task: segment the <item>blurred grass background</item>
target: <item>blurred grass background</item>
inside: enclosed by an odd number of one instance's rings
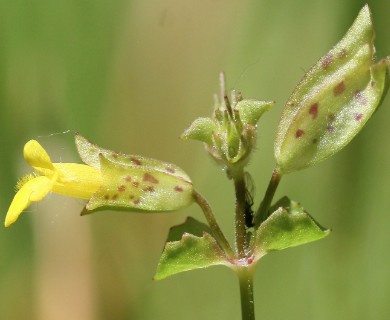
[[[0,208],[4,216],[14,194],[14,186],[18,178],[29,169],[23,164],[22,149],[27,139],[39,139],[55,161],[78,161],[70,131],[79,131],[93,141],[104,147],[129,153],[146,155],[177,163],[190,174],[198,190],[208,198],[229,238],[233,237],[233,190],[222,172],[205,155],[200,144],[181,142],[177,137],[195,117],[210,115],[213,93],[218,91],[218,72],[226,71],[229,87],[240,89],[245,97],[277,101],[276,108],[264,116],[260,125],[258,150],[251,161],[250,170],[257,184],[257,204],[265,189],[273,166],[273,137],[283,105],[304,72],[342,37],[365,2],[355,0],[297,1],[167,0],[144,1],[106,0],[2,0],[0,4]],[[169,227],[183,221],[188,214],[203,220],[200,210],[195,205],[178,213],[147,215],[107,212],[79,218],[83,202],[52,195],[43,201],[30,207],[15,225],[0,232],[0,319],[135,319],[240,319],[238,284],[234,274],[226,268],[218,267],[180,274],[158,283],[152,279]],[[255,281],[256,314],[259,319],[388,319],[390,312],[390,251],[389,216],[390,154],[387,139],[389,135],[390,99],[386,98],[383,106],[359,136],[343,151],[320,165],[285,177],[277,193],[298,200],[324,225],[333,229],[333,235],[322,241],[268,256],[260,264]],[[376,44],[378,58],[390,54],[389,0],[369,1],[377,33]]]

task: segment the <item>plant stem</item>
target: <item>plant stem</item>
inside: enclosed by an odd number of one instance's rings
[[[229,257],[234,258],[235,254],[233,250],[222,231],[219,226],[217,222],[210,206],[205,198],[201,194],[194,190],[193,195],[195,201],[201,208],[210,227],[212,231],[215,238],[221,247]]]
[[[268,212],[270,207],[277,188],[281,179],[282,175],[275,169],[274,169],[267,189],[263,199],[258,210],[255,215],[255,220],[254,222],[256,227],[257,227],[264,221],[268,218]]]
[[[243,267],[236,273],[238,274],[240,289],[241,304],[242,316],[242,320],[255,320],[254,302],[253,289],[253,274],[252,270],[247,267]]]
[[[236,200],[235,207],[235,243],[237,252],[239,257],[241,258],[245,257],[246,253],[247,243],[246,235],[245,214],[245,206],[246,198],[245,200],[246,191],[246,187],[244,173],[242,169],[237,175],[233,177],[234,183]]]

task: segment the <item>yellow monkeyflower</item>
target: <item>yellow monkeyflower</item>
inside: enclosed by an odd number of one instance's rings
[[[67,163],[53,163],[47,153],[37,141],[31,140],[24,146],[24,159],[35,169],[36,173],[27,175],[20,180],[17,185],[18,190],[8,210],[5,221],[6,228],[16,221],[23,210],[29,206],[31,202],[40,201],[51,191],[62,195],[89,200],[82,214],[90,213],[108,208],[144,213],[179,210],[193,203],[193,193],[192,182],[186,173],[176,165],[158,160],[136,155],[127,155],[100,148],[80,135],[76,134],[75,141],[80,157],[85,164]]]
[[[70,163],[53,163],[47,153],[39,143],[34,140],[29,140],[24,147],[24,157],[27,163],[34,168],[38,175],[28,175],[21,179],[17,186],[18,190],[8,210],[5,221],[5,227],[9,226],[17,220],[22,211],[28,207],[30,203],[42,200],[51,191],[62,195],[84,199],[90,199],[94,193],[98,190],[102,183],[102,176],[100,170],[97,168],[82,164]]]

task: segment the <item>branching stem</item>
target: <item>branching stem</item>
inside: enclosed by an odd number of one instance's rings
[[[267,189],[263,199],[260,205],[258,210],[255,215],[255,220],[254,222],[255,226],[259,226],[261,223],[267,219],[269,214],[268,212],[270,207],[277,188],[281,179],[282,175],[275,169],[274,169]]]
[[[219,226],[217,222],[210,206],[205,198],[201,194],[194,190],[193,195],[195,201],[201,208],[210,227],[213,233],[213,235],[221,247],[230,258],[233,258],[235,255],[233,250],[222,231]]]

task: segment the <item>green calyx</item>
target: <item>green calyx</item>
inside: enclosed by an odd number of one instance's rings
[[[173,164],[137,155],[128,155],[104,149],[92,143],[77,133],[75,140],[78,152],[82,160],[87,164],[98,169],[101,175],[102,181],[100,188],[95,192],[87,204],[82,214],[87,214],[98,210],[111,209],[133,211],[146,213],[150,212],[171,211],[180,209],[189,206],[193,201],[193,186],[190,178],[182,169]]]
[[[367,4],[360,12],[354,23],[340,42],[316,63],[306,74],[288,100],[280,121],[275,142],[275,155],[279,173],[288,173],[313,165],[333,155],[349,143],[361,130],[380,104],[388,88],[389,66],[389,57],[378,62],[374,62],[375,49],[373,44],[374,34],[370,11]]]
[[[231,103],[228,97],[225,88],[225,78],[222,72],[220,77],[221,87],[221,91],[220,98],[216,97],[215,101],[213,118],[198,118],[185,130],[181,137],[186,140],[188,139],[197,140],[205,143],[206,149],[211,156],[226,169],[229,176],[233,176],[236,171],[242,169],[247,163],[256,141],[257,125],[258,121],[265,111],[269,110],[273,106],[274,102],[270,102],[251,100],[245,100],[233,90],[231,96]]]

